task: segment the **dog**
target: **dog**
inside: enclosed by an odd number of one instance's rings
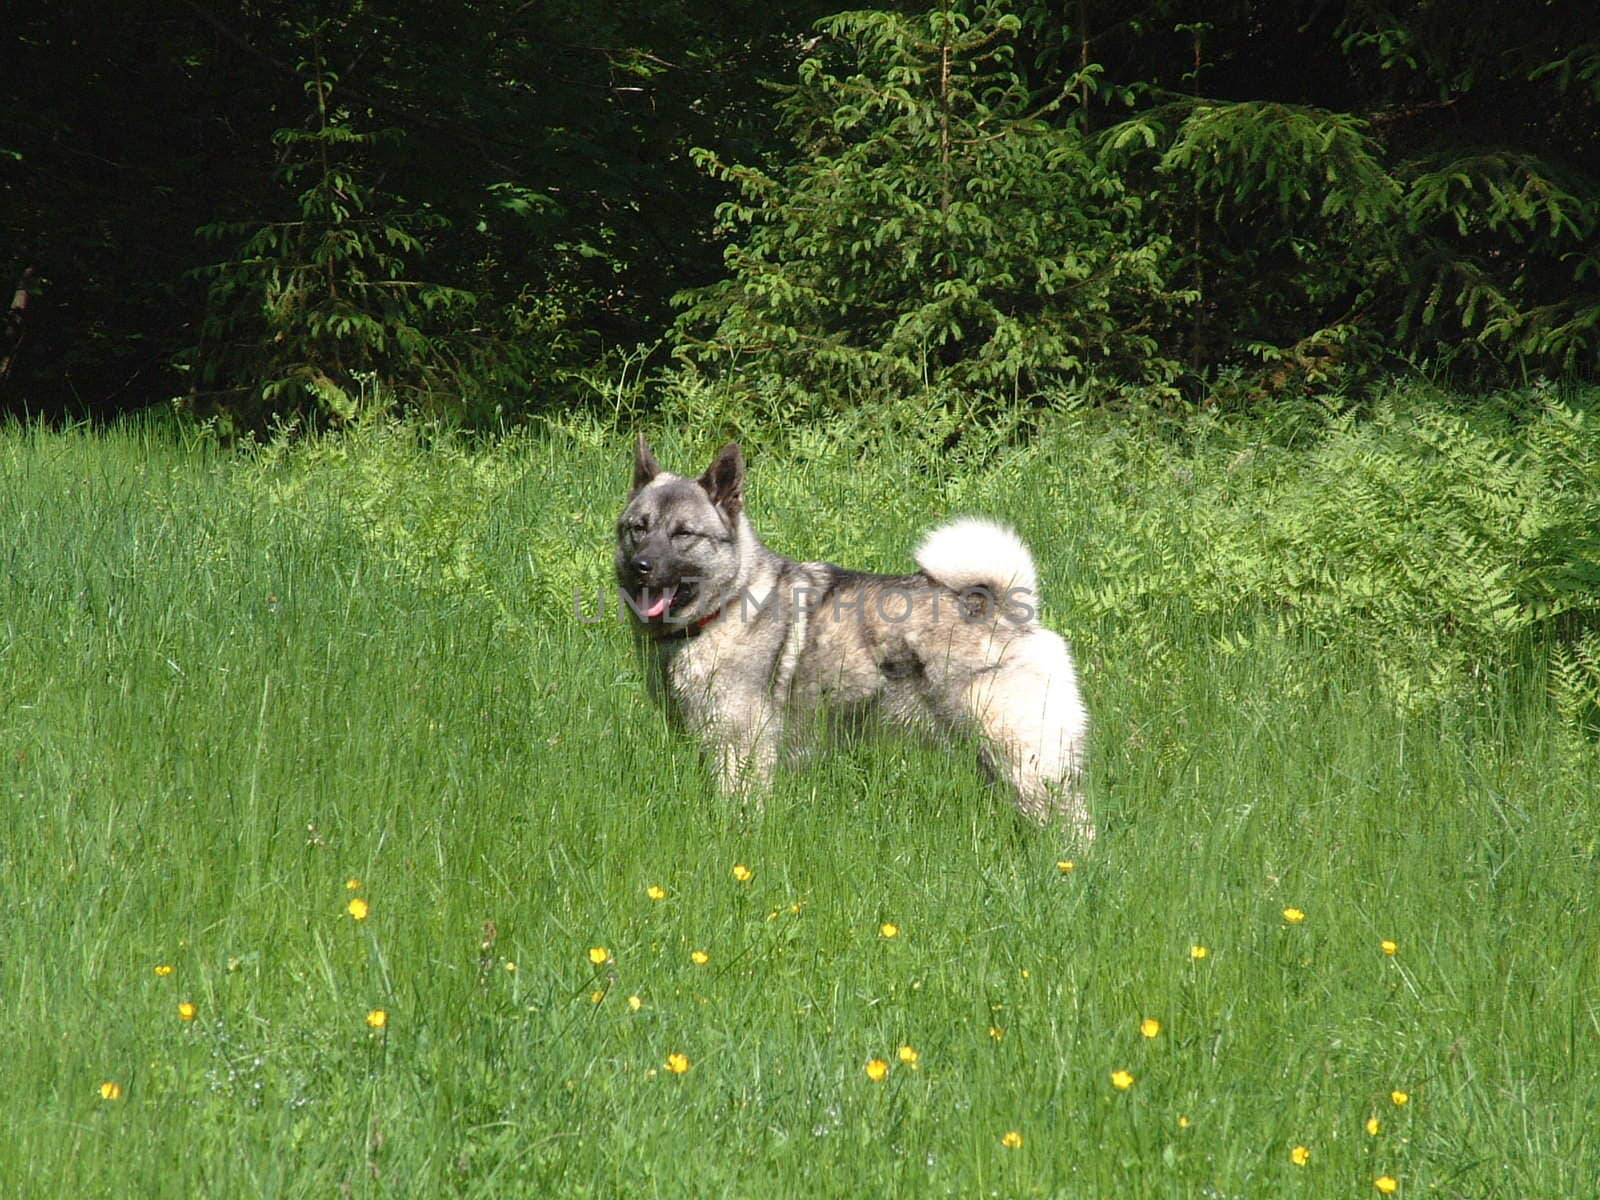
[[[850,729],[872,713],[946,739],[976,734],[985,767],[1008,783],[1018,810],[1037,821],[1061,820],[1081,842],[1095,833],[1079,785],[1088,722],[1068,646],[1037,620],[1037,572],[1030,552],[1013,531],[983,518],[959,518],[928,533],[914,555],[919,572],[886,576],[783,557],[760,541],[744,509],[745,464],[737,442],[725,445],[698,479],[663,471],[642,434],[636,442],[631,492],[616,526],[615,570],[621,601],[629,611],[652,697],[704,744],[725,795],[759,797],[780,761],[805,755],[821,730]]]

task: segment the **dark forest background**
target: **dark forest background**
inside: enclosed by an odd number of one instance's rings
[[[1179,398],[1344,388],[1405,363],[1471,389],[1542,376],[1594,377],[1600,336],[1600,29],[1586,4],[1330,0],[894,5],[840,15],[834,2],[523,1],[168,3],[18,5],[6,14],[0,82],[0,284],[16,291],[0,343],[0,401],[9,412],[101,418],[166,403],[244,430],[290,414],[338,424],[374,403],[483,424],[598,400],[619,381],[692,376],[805,411],[941,383],[1014,398],[1090,381]]]

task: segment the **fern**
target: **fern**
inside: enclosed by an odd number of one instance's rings
[[[1513,660],[1529,642],[1600,619],[1600,441],[1585,413],[1543,390],[1518,398],[1529,414],[1515,426],[1495,407],[1453,412],[1412,394],[1390,394],[1367,420],[1346,413],[1300,414],[1297,438],[1307,446],[1290,452],[1262,440],[1255,428],[1219,423],[1189,427],[1196,449],[1153,461],[1139,439],[1104,439],[1079,460],[1125,481],[1125,506],[1097,514],[1096,578],[1075,583],[1074,606],[1117,623],[1146,621],[1175,605],[1213,617],[1220,637],[1248,634],[1263,618],[1284,631],[1363,649],[1394,695],[1411,707],[1439,703]]]
[[[1554,646],[1551,662],[1550,693],[1565,723],[1570,727],[1592,737],[1600,734],[1600,632],[1586,631],[1571,643]]]

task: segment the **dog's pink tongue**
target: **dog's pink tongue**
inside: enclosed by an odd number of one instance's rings
[[[648,608],[645,615],[649,619],[654,619],[661,616],[666,610],[671,596],[671,590],[663,592]]]

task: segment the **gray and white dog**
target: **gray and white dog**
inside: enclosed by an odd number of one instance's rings
[[[725,793],[762,791],[779,759],[805,753],[819,730],[846,728],[870,712],[947,738],[969,732],[979,737],[986,765],[1010,784],[1018,809],[1036,820],[1062,819],[1082,842],[1094,831],[1078,785],[1087,724],[1068,647],[1037,620],[1037,577],[1031,554],[1013,531],[985,519],[961,518],[929,532],[914,556],[921,571],[903,575],[879,575],[785,558],[761,543],[744,510],[744,462],[738,444],[725,445],[699,479],[663,472],[642,435],[636,443],[632,490],[617,526],[616,575],[637,634],[653,696],[706,745]]]

